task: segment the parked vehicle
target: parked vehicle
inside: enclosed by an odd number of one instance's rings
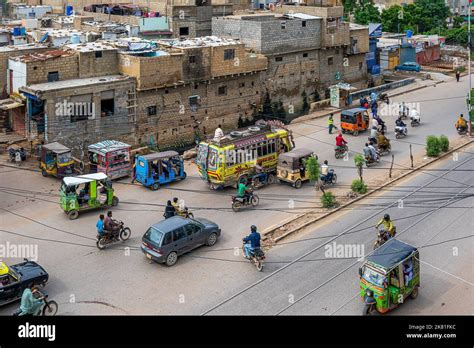
[[[396,126],[395,129],[395,136],[398,140],[399,139],[403,137],[406,137],[408,132],[407,131],[407,127],[402,127]]]
[[[184,180],[187,175],[184,169],[184,163],[182,157],[175,151],[167,151],[163,152],[159,152],[135,157],[135,162],[136,180],[146,187],[150,188],[151,190],[155,190],[159,189],[160,185],[169,183],[178,180]]]
[[[348,151],[348,146],[346,145],[342,146],[336,146],[335,149],[335,158],[338,159],[343,158],[346,154]]]
[[[404,303],[406,298],[410,297],[414,299],[418,296],[418,289],[420,285],[420,280],[419,251],[414,247],[395,239],[391,239],[368,256],[363,266],[359,269],[360,285],[360,295],[364,303],[363,315],[367,315],[371,313],[375,310],[380,313],[385,313],[395,308]]]
[[[21,162],[26,161],[27,157],[27,153],[25,149],[22,147],[17,146],[19,145],[13,144],[8,147],[9,156],[9,160],[16,163],[17,165],[21,165]]]
[[[261,248],[257,248],[253,250],[250,250],[249,255],[250,253],[250,257],[247,257],[245,253],[245,242],[243,242],[242,251],[245,258],[253,263],[258,271],[262,271],[264,266],[265,254]]]
[[[90,164],[90,173],[105,173],[111,181],[119,178],[130,176],[132,167],[131,158],[131,145],[115,140],[106,140],[101,142],[89,145],[88,148],[88,153]]]
[[[356,136],[361,132],[367,130],[370,124],[370,118],[367,109],[363,108],[352,108],[354,109],[343,110],[341,113],[341,121],[340,125],[343,133],[349,133]]]
[[[60,193],[60,206],[72,221],[78,217],[80,212],[109,207],[117,206],[119,202],[118,197],[114,195],[114,191],[112,184],[105,173],[97,173],[71,177],[67,177],[63,178]]]
[[[398,71],[411,71],[420,72],[421,70],[421,68],[419,64],[415,62],[405,62],[405,63],[395,66],[395,70]]]
[[[211,221],[203,218],[188,219],[178,216],[174,216],[153,225],[147,230],[142,239],[141,249],[147,258],[159,263],[164,263],[168,266],[173,266],[177,261],[179,256],[196,248],[202,245],[213,246],[217,242],[218,238],[221,234],[221,230],[218,225]]]
[[[277,177],[280,182],[285,182],[291,184],[295,188],[301,188],[303,182],[309,181],[309,174],[305,167],[305,162],[309,157],[314,155],[312,150],[302,148],[298,148],[286,153],[280,155],[278,159],[277,173]]]
[[[37,291],[33,294],[34,297],[43,301],[43,304],[39,310],[35,315],[40,316],[54,316],[57,314],[58,308],[59,307],[57,302],[52,300],[48,300],[48,294],[43,290],[36,288]],[[19,307],[13,314],[13,316],[20,316],[22,311]]]
[[[279,155],[294,148],[294,144],[292,132],[283,123],[274,121],[264,121],[246,129],[231,132],[220,139],[210,139],[203,141],[199,144],[196,162],[201,178],[206,181],[211,189],[216,189],[231,186],[236,187],[238,183],[249,178],[255,171],[256,164],[260,163],[264,171],[270,173],[274,172],[276,168]],[[243,154],[250,149],[257,155],[250,158]]]
[[[238,212],[239,211],[244,207],[251,206],[255,207],[258,206],[259,202],[259,198],[255,193],[254,195],[253,190],[249,190],[249,196],[247,197],[242,197],[232,196],[232,208],[234,212]]]
[[[116,243],[120,241],[124,242],[130,238],[131,232],[130,227],[125,227],[123,221],[117,221],[119,226],[116,230],[111,232],[107,232],[102,235],[97,235],[96,239],[97,239],[96,243],[97,249],[101,250],[105,249],[108,245]]]
[[[61,178],[66,176],[70,176],[73,174],[74,166],[74,161],[71,154],[71,150],[67,147],[57,142],[53,142],[45,145],[42,145],[40,151],[40,160],[39,166],[41,170],[42,175],[46,177],[50,175],[52,176]]]
[[[35,262],[24,258],[24,262],[15,265],[7,266],[4,262],[0,262],[0,306],[16,301],[20,299],[24,288],[39,285],[43,286],[47,283],[49,276],[45,269]]]

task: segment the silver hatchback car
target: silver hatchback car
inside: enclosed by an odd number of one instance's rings
[[[174,216],[153,225],[147,230],[142,239],[141,249],[147,258],[159,263],[165,263],[169,266],[173,266],[177,262],[178,256],[190,251],[202,245],[213,246],[216,242],[222,231],[217,224],[204,218],[186,218],[178,216]]]

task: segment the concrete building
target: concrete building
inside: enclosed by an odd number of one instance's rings
[[[413,4],[414,0],[375,0],[374,3],[377,8],[381,11],[395,5],[403,6],[406,5]]]
[[[466,16],[469,14],[469,0],[446,0],[446,4],[450,7],[452,13],[457,15]]]
[[[350,26],[350,44],[346,50],[346,57],[347,59],[344,63],[344,71],[342,77],[344,81],[350,83],[357,88],[364,88],[368,77],[367,68],[366,56],[369,51],[369,26],[363,26],[351,23]]]

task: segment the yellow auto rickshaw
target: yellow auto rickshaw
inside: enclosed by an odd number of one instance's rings
[[[67,147],[57,142],[54,142],[41,146],[40,163],[39,167],[40,167],[42,175],[46,177],[49,175],[62,178],[73,174],[74,165],[74,161],[71,154],[71,150]]]
[[[341,111],[341,128],[343,133],[349,133],[356,136],[361,132],[367,130],[369,127],[370,118],[367,109],[363,108],[354,108],[350,109]]]
[[[280,182],[285,182],[290,183],[293,187],[298,188],[302,187],[302,183],[309,180],[309,176],[308,172],[305,167],[305,161],[311,156],[313,156],[313,151],[308,149],[294,149],[288,152],[279,155],[278,159],[277,170],[277,177]]]

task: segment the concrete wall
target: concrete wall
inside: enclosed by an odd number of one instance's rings
[[[118,58],[118,52],[115,50],[108,50],[104,51],[99,51],[102,53],[102,57],[96,57],[96,52],[79,52],[79,78],[102,76],[109,75],[115,75],[119,73]]]
[[[69,56],[62,56],[55,58],[48,59],[43,61],[39,60],[32,61],[24,63],[26,65],[27,83],[28,85],[48,82],[48,73],[57,71],[59,74],[59,81],[67,80],[77,78],[79,77],[78,62],[78,55],[71,55]]]

